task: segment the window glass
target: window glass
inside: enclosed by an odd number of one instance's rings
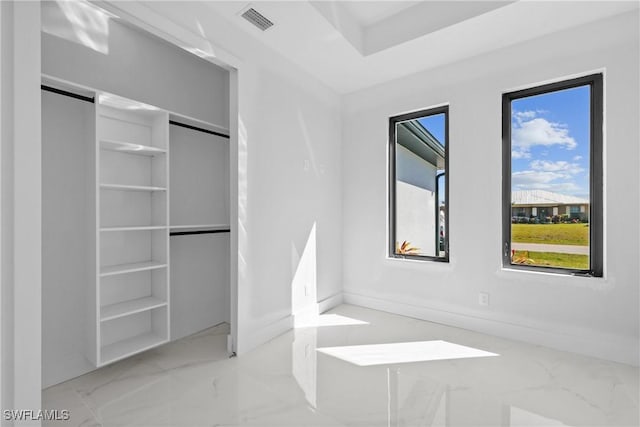
[[[446,260],[448,256],[447,170],[447,108],[443,107],[403,116],[391,118],[391,151],[392,165],[390,177],[391,204],[390,208],[391,226],[391,246],[390,251],[392,256],[427,258]]]
[[[593,170],[594,154],[601,160],[601,127],[593,136],[594,122],[594,78],[585,78],[562,83],[513,94],[506,94],[504,120],[508,120],[505,161],[508,165],[509,181],[505,194],[510,204],[510,223],[507,232],[505,263],[513,265],[582,271],[594,271],[593,267],[600,264],[600,260],[592,261],[594,232],[599,232],[601,220],[600,206],[594,210],[592,188],[600,188],[594,186],[594,179],[601,183],[601,168]],[[599,216],[595,231],[592,225],[593,214]],[[595,251],[597,257],[601,251]]]

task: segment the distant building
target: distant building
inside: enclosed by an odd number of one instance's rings
[[[589,205],[589,201],[586,199],[543,190],[523,190],[512,192],[512,217],[529,218],[535,217],[543,221],[548,217],[568,215],[570,219],[584,220],[588,219]]]

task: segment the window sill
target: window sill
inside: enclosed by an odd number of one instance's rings
[[[417,264],[426,265],[435,265],[450,266],[451,264],[450,259],[446,258],[426,257],[412,257],[392,256],[386,255],[386,261],[396,262]]]
[[[596,276],[589,274],[576,274],[572,272],[554,271],[547,271],[536,269],[532,269],[513,267],[501,267],[497,272],[501,275],[509,276],[512,275],[534,275],[546,277],[563,278],[567,278],[570,280],[583,278],[592,279],[605,282],[605,278],[602,276]]]

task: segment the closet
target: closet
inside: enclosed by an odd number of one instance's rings
[[[230,175],[228,72],[137,30],[114,22],[110,23],[111,54],[98,57],[85,48],[43,33],[42,130],[43,162],[43,384],[44,388],[172,341],[230,321]],[[122,51],[131,47],[146,52],[142,58],[127,57],[127,69],[122,69]],[[131,83],[136,67],[139,75],[146,73],[145,81],[134,87]],[[69,57],[69,64],[62,63],[55,57]],[[164,64],[156,72],[145,68]]]

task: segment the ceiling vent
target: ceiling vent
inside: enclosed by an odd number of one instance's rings
[[[250,7],[244,11],[241,16],[248,21],[261,30],[264,31],[268,29],[274,25],[274,23],[264,16],[254,8]]]

